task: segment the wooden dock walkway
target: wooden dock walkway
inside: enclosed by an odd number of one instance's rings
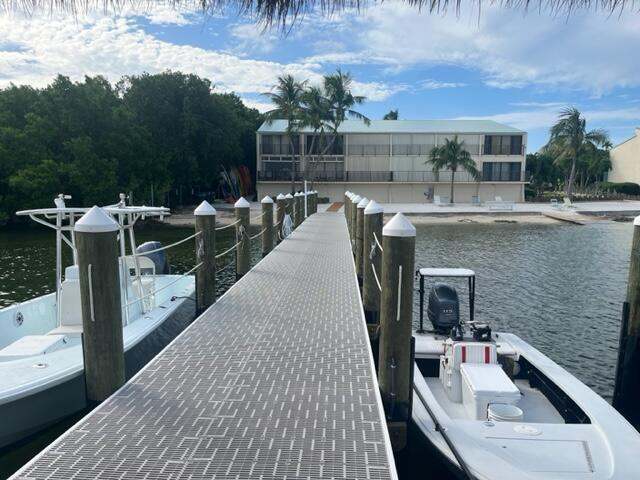
[[[333,213],[317,213],[308,219],[236,284],[133,379],[17,473],[13,478],[26,479],[300,479],[392,479],[397,477],[374,370],[344,215]]]

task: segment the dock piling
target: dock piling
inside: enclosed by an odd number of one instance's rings
[[[276,242],[279,243],[283,240],[281,234],[284,222],[284,218],[286,210],[286,198],[281,192],[276,198]]]
[[[272,197],[266,196],[261,200],[262,212],[262,257],[266,256],[273,249],[274,243],[273,214],[273,203]]]
[[[356,256],[355,259],[357,278],[360,285],[362,285],[363,275],[363,263],[364,247],[363,243],[364,239],[364,210],[369,201],[365,196],[358,203],[356,207],[356,232],[355,239],[356,245],[355,252]]]
[[[397,213],[382,229],[383,244],[380,315],[380,332],[378,378],[383,402],[387,416],[390,433],[395,450],[401,450],[406,444],[407,423],[410,419],[410,412],[412,389],[412,316],[413,304],[413,282],[416,229],[402,213]]]
[[[236,243],[238,243],[236,250],[236,279],[240,278],[250,270],[250,241],[249,234],[250,212],[250,203],[242,197],[235,203],[235,214],[237,223],[235,228],[236,230]]]
[[[288,192],[285,196],[286,204],[286,214],[290,217],[292,226],[293,228],[294,212],[294,198],[292,194]]]
[[[351,199],[350,208],[350,223],[351,225],[350,234],[352,250],[355,256],[356,251],[355,247],[356,247],[357,220],[357,207],[358,203],[362,200],[362,197],[358,195],[354,195]]]
[[[640,429],[640,411],[638,407],[640,403],[640,216],[635,218],[630,260],[626,300],[623,305],[623,310],[615,384],[613,400],[613,405],[636,429]]]
[[[364,210],[363,271],[363,305],[366,319],[368,324],[377,324],[379,320],[380,302],[380,291],[378,285],[379,277],[382,271],[382,253],[377,244],[376,237],[379,242],[382,238],[383,208],[372,199]]]
[[[297,192],[294,196],[294,225],[296,229],[302,222],[303,220],[303,198],[304,194]]]
[[[194,210],[195,224],[195,231],[200,234],[196,237],[196,263],[202,265],[195,271],[196,289],[196,314],[200,315],[210,306],[216,301],[216,281],[215,240],[216,212],[215,208],[205,200]]]
[[[101,208],[95,206],[75,224],[74,230],[76,239],[82,314],[84,369],[87,397],[90,402],[102,402],[125,383],[125,371],[122,320],[123,316],[123,307],[121,302],[120,269],[117,235],[119,229],[117,223]]]

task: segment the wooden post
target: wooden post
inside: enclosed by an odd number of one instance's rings
[[[290,217],[293,227],[294,213],[294,199],[293,194],[289,193],[285,195],[286,203],[286,214]]]
[[[276,198],[276,206],[277,210],[276,217],[277,224],[276,225],[276,240],[279,244],[282,240],[281,234],[284,221],[284,217],[286,209],[286,198],[281,192]]]
[[[94,206],[74,226],[78,262],[83,334],[84,369],[87,397],[90,402],[102,402],[125,383],[125,370],[123,336],[123,307],[121,301],[120,270],[119,255],[117,237],[119,228],[117,223],[101,208]]]
[[[357,207],[358,203],[362,200],[362,196],[356,195],[352,197],[350,205],[350,217],[351,231],[350,229],[351,236],[351,240],[352,250],[355,256],[356,248],[357,218]]]
[[[363,306],[367,323],[373,324],[377,324],[379,319],[380,303],[380,291],[377,283],[380,279],[382,268],[382,252],[378,246],[374,237],[374,233],[378,240],[382,243],[383,208],[375,201],[371,199],[364,211],[364,237],[363,244],[364,248],[363,257]],[[376,281],[376,274],[378,278]]]
[[[196,264],[203,264],[195,271],[196,287],[196,314],[199,316],[210,306],[216,301],[216,267],[215,254],[216,250],[215,243],[216,209],[205,200],[194,210],[195,222],[195,231],[200,234],[196,237]]]
[[[250,212],[250,203],[242,197],[234,204],[236,220],[241,220],[235,225],[236,235],[236,242],[240,242],[236,249],[236,279],[240,278],[250,270],[250,243],[249,234]]]
[[[344,211],[345,219],[346,221],[349,234],[350,236],[350,223],[349,204],[351,195],[351,191],[347,191],[346,193],[345,191],[344,202]]]
[[[262,257],[266,256],[273,249],[274,243],[273,212],[273,201],[269,196],[265,196],[261,201],[262,211],[262,232],[263,230],[262,239]]]
[[[297,228],[302,222],[302,196],[304,195],[299,192],[294,194],[294,227]]]
[[[631,250],[626,300],[623,306],[622,323],[621,327],[615,386],[613,400],[613,405],[636,429],[640,429],[640,362],[640,215],[634,219],[634,229]]]
[[[396,449],[402,449],[406,442],[406,425],[410,418],[410,410],[412,390],[412,360],[411,349],[412,337],[413,283],[416,229],[402,213],[398,213],[383,227],[383,248],[381,289],[379,359],[378,376],[381,394],[388,420],[388,425],[391,435],[395,440]]]
[[[363,265],[363,256],[364,248],[363,244],[364,236],[364,209],[370,201],[364,196],[356,206],[356,230],[355,239],[356,245],[355,252],[356,256],[355,259],[357,278],[360,285],[362,285]]]

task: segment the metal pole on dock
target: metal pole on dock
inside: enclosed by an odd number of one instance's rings
[[[261,200],[262,212],[262,257],[266,256],[273,249],[274,243],[273,214],[273,203],[272,197],[266,196]]]
[[[236,249],[236,279],[240,278],[250,270],[250,241],[249,234],[250,212],[250,203],[242,197],[234,204],[235,210],[236,221],[240,221],[236,225],[236,243],[239,243]]]
[[[380,303],[380,291],[378,287],[379,278],[376,280],[376,275],[379,277],[382,271],[382,253],[376,242],[382,240],[383,208],[372,199],[364,210],[364,238],[363,243],[364,247],[363,258],[363,306],[367,323],[373,324],[377,324],[379,319]]]
[[[355,254],[356,254],[355,261],[357,278],[360,285],[362,285],[363,275],[363,259],[364,247],[363,243],[364,239],[364,209],[370,201],[364,196],[356,206],[356,232],[355,239],[356,243]]]
[[[196,289],[196,314],[200,315],[210,306],[216,301],[216,267],[215,254],[216,250],[215,243],[216,211],[214,207],[205,200],[194,210],[195,224],[195,231],[200,234],[196,237],[196,263],[202,265],[195,271]]]
[[[632,242],[626,299],[623,305],[622,320],[613,401],[613,405],[636,429],[640,429],[640,294],[640,215],[634,219],[634,230]]]
[[[382,229],[382,246],[383,250],[381,280],[380,334],[378,376],[382,398],[387,416],[389,432],[396,450],[401,450],[406,445],[407,423],[410,419],[410,410],[412,390],[412,335],[413,283],[416,229],[402,213],[397,213]]]
[[[351,199],[350,208],[350,222],[351,226],[350,233],[351,240],[352,250],[355,256],[356,248],[357,218],[357,207],[358,203],[362,200],[362,197],[358,195],[354,195]]]
[[[276,222],[277,220],[276,229],[276,240],[279,244],[282,240],[280,233],[282,230],[286,208],[286,198],[281,192],[276,198]]]
[[[117,223],[101,208],[94,206],[74,226],[77,248],[83,332],[84,369],[87,397],[90,402],[102,402],[125,383],[125,369],[122,322],[123,308],[121,301],[120,268],[117,236],[119,228]]]

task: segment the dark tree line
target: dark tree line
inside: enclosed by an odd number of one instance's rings
[[[210,80],[177,72],[167,72],[159,74],[123,77],[115,86],[102,77],[86,77],[82,83],[59,75],[47,88],[38,89],[27,86],[10,86],[0,91],[0,224],[7,223],[17,209],[53,206],[52,198],[62,192],[73,195],[72,205],[115,204],[119,192],[133,192],[135,203],[173,206],[192,200],[192,195],[217,190],[221,170],[237,165],[246,164],[255,174],[255,131],[263,120],[258,111],[246,107],[237,95],[214,93]]]

